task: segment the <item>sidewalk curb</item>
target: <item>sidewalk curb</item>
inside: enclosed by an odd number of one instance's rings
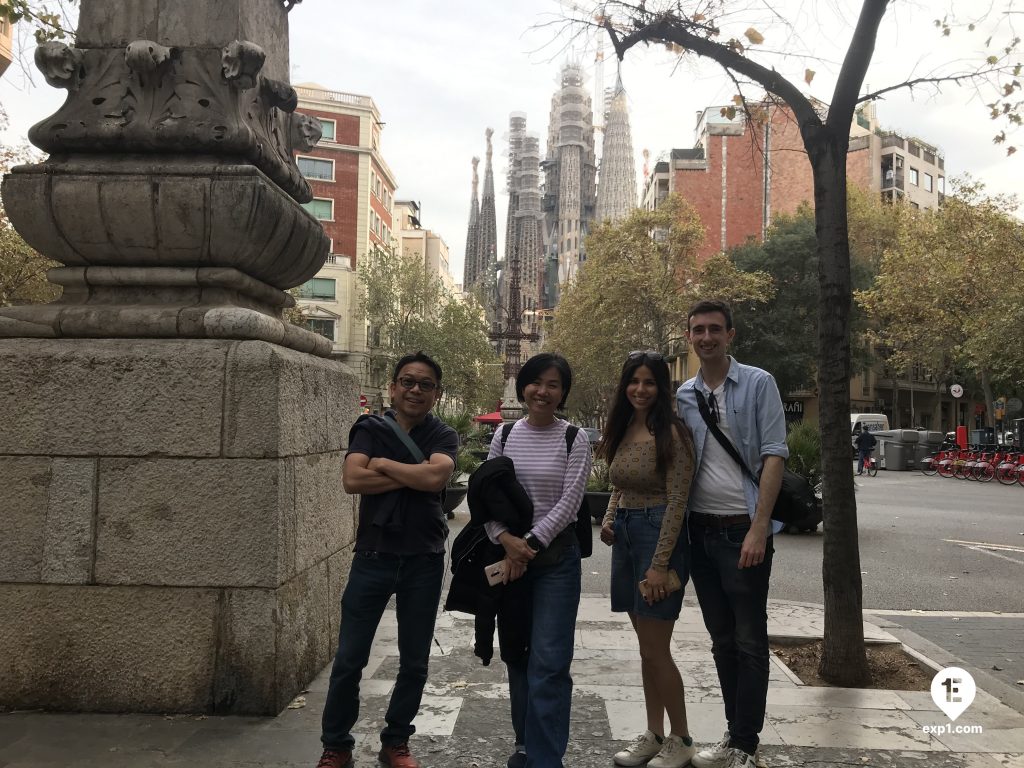
[[[892,626],[884,625],[884,629],[898,639],[906,646],[942,668],[950,666],[958,666],[969,671],[975,679],[978,688],[994,697],[1006,705],[1024,714],[1024,690],[1017,690],[1012,686],[992,676],[988,672],[966,662],[940,646],[910,630],[894,624]]]

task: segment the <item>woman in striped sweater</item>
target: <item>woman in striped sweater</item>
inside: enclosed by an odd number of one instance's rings
[[[570,667],[573,656],[575,625],[581,590],[581,557],[574,529],[591,466],[591,450],[585,433],[580,429],[570,449],[565,442],[568,422],[556,416],[569,394],[573,373],[563,356],[544,353],[528,359],[517,376],[516,391],[527,415],[515,423],[504,445],[496,437],[491,443],[489,458],[504,455],[512,458],[519,483],[525,488],[534,506],[533,526],[522,538],[515,536],[499,523],[486,523],[489,538],[505,547],[505,580],[527,579],[531,606],[530,652],[525,659],[507,664],[515,747],[507,768],[561,768],[568,741],[572,686]]]

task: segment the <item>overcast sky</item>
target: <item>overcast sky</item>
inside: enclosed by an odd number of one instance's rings
[[[306,0],[290,12],[292,83],[314,81],[327,88],[372,96],[385,122],[381,151],[398,180],[397,197],[420,201],[423,225],[439,233],[450,247],[453,278],[461,283],[473,155],[484,155],[484,128],[495,128],[495,171],[498,196],[499,254],[502,250],[507,197],[503,195],[508,114],[513,111],[527,112],[527,129],[540,135],[545,146],[550,101],[562,63],[574,58],[588,67],[593,92],[596,36],[585,34],[571,41],[558,21],[565,7],[556,0],[383,0],[373,3],[334,0]],[[633,140],[640,177],[643,149],[649,149],[652,163],[673,147],[693,147],[695,114],[709,105],[728,103],[737,89],[719,69],[676,57],[661,48],[636,48],[627,54],[621,74],[629,96]],[[1024,151],[1011,158],[990,140],[998,129],[974,90],[949,86],[942,93],[897,91],[877,104],[881,125],[935,144],[945,154],[947,177],[969,172],[987,183],[991,191],[1016,192]],[[805,67],[818,72],[807,92],[827,102],[852,30],[857,3],[840,0],[779,0],[774,6],[787,9],[789,27],[773,26],[753,13],[736,16],[736,36],[753,24],[767,37],[762,47],[809,53],[818,60],[796,56],[771,59],[772,65],[800,84]],[[931,21],[944,13],[945,2],[897,2],[884,22],[867,82],[872,90],[924,74],[960,58],[978,60],[982,32],[941,38]],[[56,110],[64,93],[48,87],[37,73],[29,84],[15,64],[0,81],[0,98],[11,120],[6,142],[22,140],[29,126]],[[607,44],[604,75],[607,86],[614,83],[616,62]],[[969,0],[956,0],[957,8],[970,8]],[[758,9],[766,4],[745,0]]]

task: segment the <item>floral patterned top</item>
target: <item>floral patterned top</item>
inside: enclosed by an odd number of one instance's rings
[[[667,476],[663,477],[656,471],[657,455],[654,440],[620,445],[609,468],[613,491],[602,523],[609,524],[613,521],[617,508],[634,509],[662,505],[666,505],[658,543],[651,566],[663,571],[668,569],[670,557],[682,532],[687,500],[695,472],[695,458],[691,450],[673,429],[673,459],[668,468]]]

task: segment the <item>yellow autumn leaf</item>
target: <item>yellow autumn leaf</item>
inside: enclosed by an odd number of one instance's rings
[[[810,85],[816,73],[814,70],[807,68],[809,69],[805,69],[805,73],[804,78],[806,83]]]
[[[764,42],[764,36],[752,27],[747,29],[744,34],[752,45],[760,44]]]

